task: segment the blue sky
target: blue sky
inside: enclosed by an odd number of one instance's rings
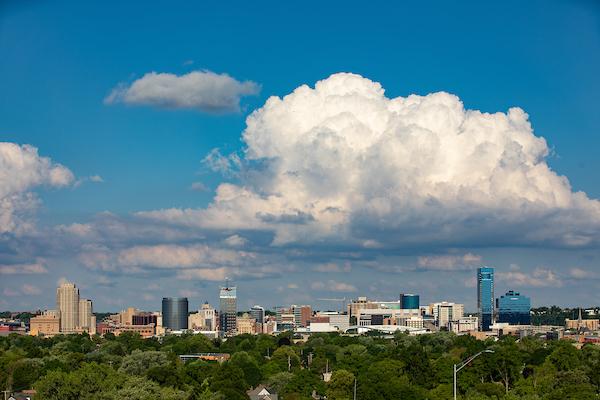
[[[0,265],[7,267],[42,262],[44,274],[8,273],[1,275],[5,295],[0,308],[51,307],[55,282],[64,277],[76,281],[101,311],[131,305],[158,309],[160,296],[187,292],[195,303],[216,298],[219,280],[183,279],[177,267],[148,266],[139,260],[127,265],[83,266],[81,254],[100,247],[112,255],[139,246],[205,246],[214,250],[227,237],[243,237],[236,253],[248,251],[271,268],[257,273],[258,266],[239,261],[237,281],[242,305],[305,302],[317,297],[369,295],[380,298],[396,297],[401,290],[421,292],[426,300],[458,300],[473,308],[476,294],[469,281],[476,263],[491,264],[507,274],[497,289],[517,289],[532,295],[534,304],[598,304],[598,226],[577,225],[567,234],[586,237],[585,244],[561,243],[553,239],[507,240],[516,225],[501,226],[502,234],[485,236],[485,240],[450,242],[446,239],[408,240],[367,247],[348,259],[347,254],[356,244],[353,235],[313,242],[296,237],[282,246],[272,243],[276,227],[188,225],[163,219],[152,227],[159,233],[111,236],[106,211],[127,230],[139,225],[136,212],[169,209],[203,210],[213,202],[216,188],[224,182],[264,190],[269,184],[248,181],[244,173],[217,173],[203,159],[216,147],[224,155],[235,153],[244,161],[243,172],[262,171],[243,155],[249,144],[241,139],[249,113],[262,107],[270,96],[285,96],[303,84],[311,86],[337,72],[351,72],[383,85],[387,99],[445,91],[457,95],[467,109],[504,113],[516,105],[527,112],[535,135],[545,137],[550,152],[544,161],[558,174],[567,177],[574,191],[584,191],[591,200],[600,198],[600,187],[595,173],[600,167],[597,155],[600,94],[600,9],[594,1],[512,2],[482,3],[413,2],[401,4],[350,2],[303,2],[292,6],[281,2],[216,4],[91,2],[9,1],[0,6],[0,141],[36,147],[40,155],[64,166],[75,176],[69,184],[33,183],[20,193],[34,193],[40,200],[34,211],[27,211],[27,221],[34,221],[36,234],[5,229],[0,241]],[[151,72],[181,75],[207,70],[260,85],[260,93],[241,97],[241,111],[212,113],[201,110],[119,103],[107,104],[104,100],[119,83],[127,86]],[[52,237],[58,226],[86,224],[97,233],[93,238]],[[387,228],[361,224],[362,209],[352,213],[351,232],[389,232]],[[262,210],[262,224],[286,219]],[[149,285],[145,299],[128,291]],[[190,190],[192,183],[201,182],[208,190]],[[227,262],[219,267],[206,262],[205,268],[232,268]],[[92,182],[88,177],[100,175],[104,182]],[[329,223],[311,215],[323,227]],[[470,219],[460,219],[466,230]],[[544,229],[553,230],[552,219]],[[428,226],[437,233],[441,226]],[[572,288],[580,289],[573,299]]]

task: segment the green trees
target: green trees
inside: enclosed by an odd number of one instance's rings
[[[353,390],[355,378],[352,373],[344,369],[340,369],[333,372],[332,376],[327,388],[327,396],[328,400],[348,400],[352,399]]]
[[[17,390],[35,387],[38,391],[37,399],[74,399],[107,400],[127,398],[132,399],[247,400],[247,389],[263,384],[278,393],[281,400],[311,400],[313,392],[333,400],[352,399],[355,380],[358,399],[380,400],[395,399],[448,400],[452,398],[452,365],[486,348],[494,348],[494,353],[479,357],[460,372],[458,381],[459,395],[463,399],[484,399],[509,400],[600,399],[600,346],[586,345],[580,350],[568,341],[546,341],[532,337],[516,340],[510,337],[483,342],[470,337],[444,333],[412,337],[399,332],[393,339],[361,336],[354,337],[331,334],[314,335],[305,343],[290,344],[289,334],[280,337],[243,335],[223,341],[211,341],[200,335],[166,336],[163,341],[142,339],[137,335],[102,338],[85,335],[69,335],[50,338],[22,337],[15,335],[0,338],[0,385]],[[222,363],[198,360],[182,363],[177,354],[209,351],[231,353],[230,360]],[[322,380],[327,364],[334,375],[329,383]]]
[[[140,376],[145,374],[150,368],[165,366],[168,362],[167,354],[160,351],[148,351],[134,350],[130,355],[124,357],[119,371],[131,375],[136,375]]]

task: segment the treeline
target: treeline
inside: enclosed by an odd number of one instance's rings
[[[461,399],[550,400],[600,398],[600,347],[591,344],[578,349],[569,341],[544,341],[530,337],[519,340],[507,336],[499,341],[479,341],[469,336],[457,336],[450,333],[412,336],[397,334],[392,340],[370,336],[351,337],[334,334],[313,335],[306,343],[295,344],[288,333],[276,337],[264,335],[241,335],[225,341],[212,341],[201,335],[168,336],[162,339],[143,339],[133,334],[99,336],[73,335],[44,338],[14,335],[0,338],[0,387],[15,390],[34,388],[38,391],[36,399],[47,400],[161,399],[236,400],[248,399],[245,391],[262,383],[277,392],[282,400],[311,400],[313,393],[329,400],[352,400],[355,380],[358,400],[410,399],[452,399],[453,364],[484,349],[494,350],[479,357],[459,373],[458,387]],[[178,355],[201,352],[219,352],[232,354],[230,360],[223,363],[201,361],[181,362]],[[332,380],[325,384],[322,375],[328,365],[333,372]]]
[[[540,307],[531,309],[531,323],[535,325],[547,325],[564,326],[566,319],[577,319],[579,314],[579,308],[561,308],[557,306],[552,306],[550,307]],[[600,311],[597,307],[592,309],[596,312],[592,315],[588,314],[585,310],[581,310],[583,320],[584,319],[591,319],[598,318],[598,312]]]

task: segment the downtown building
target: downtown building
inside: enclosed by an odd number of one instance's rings
[[[198,311],[198,312],[190,314],[188,318],[188,327],[193,330],[198,331],[212,332],[217,331],[217,313],[215,309],[207,302],[205,302]]]
[[[173,331],[182,331],[188,329],[188,298],[179,298],[166,297],[162,299],[162,324],[164,328]]]
[[[64,282],[56,290],[56,310],[47,310],[42,314],[30,319],[30,334],[51,336],[60,333],[70,334],[71,333],[81,333],[86,332],[90,334],[96,334],[96,318],[93,312],[93,304],[91,300],[80,298],[79,290],[74,283]]]
[[[529,325],[531,321],[531,317],[530,313],[531,307],[531,303],[530,298],[520,294],[521,293],[510,290],[504,295],[496,299],[497,317],[495,322],[502,323],[507,323],[513,325]]]
[[[490,328],[494,321],[494,268],[488,267],[481,267],[477,269],[477,299],[479,331],[490,331]]]
[[[237,329],[237,288],[234,286],[230,286],[228,281],[225,286],[221,287],[219,297],[220,301],[219,318],[219,330],[226,336],[232,336],[236,335]]]

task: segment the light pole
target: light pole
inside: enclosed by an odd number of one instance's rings
[[[476,358],[482,354],[485,353],[494,353],[494,351],[489,349],[486,349],[462,361],[461,363],[453,365],[453,396],[454,400],[458,399],[457,398],[457,373],[471,362]]]

